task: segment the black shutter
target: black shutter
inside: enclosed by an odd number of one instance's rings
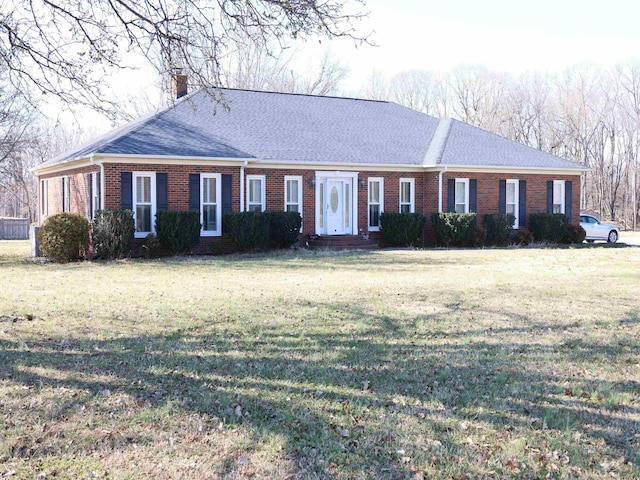
[[[198,211],[200,210],[200,174],[189,174],[189,210]]]
[[[447,198],[447,212],[455,212],[455,179],[448,179],[447,182],[448,197]]]
[[[568,218],[568,222],[571,223],[572,219],[572,181],[565,181],[565,214]]]
[[[86,175],[87,185],[87,214],[89,219],[91,220],[93,216],[92,193],[92,174],[90,173]]]
[[[500,180],[499,183],[499,213],[502,214],[506,214],[506,180]]]
[[[222,214],[232,211],[232,174],[222,174],[222,189],[221,193],[222,197]]]
[[[477,179],[469,179],[469,213],[477,212]]]
[[[132,176],[132,172],[121,172],[121,210],[133,210],[133,205]]]
[[[553,213],[553,181],[547,181],[547,213]]]
[[[164,210],[168,210],[168,184],[167,173],[156,173],[156,201],[157,211]]]
[[[519,183],[519,227],[526,227],[526,180],[520,180]]]

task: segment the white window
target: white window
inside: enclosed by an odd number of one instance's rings
[[[95,218],[96,212],[101,209],[101,187],[100,172],[94,172],[90,174],[91,188],[91,218]]]
[[[265,187],[266,181],[265,176],[255,175],[247,175],[247,211],[265,211],[266,207],[265,200],[266,194]]]
[[[62,212],[70,212],[71,208],[70,189],[70,177],[66,176],[62,178]]]
[[[553,213],[565,213],[565,182],[561,180],[555,180],[553,183]]]
[[[455,179],[455,213],[469,213],[469,179]]]
[[[136,233],[135,237],[142,238],[155,231],[154,219],[156,212],[156,178],[154,172],[133,172],[133,207]]]
[[[368,227],[369,231],[380,231],[380,215],[383,211],[384,207],[384,179],[381,178],[372,177],[368,179]]]
[[[284,178],[285,186],[284,210],[288,212],[298,212],[302,215],[302,176],[285,176]]]
[[[515,219],[514,223],[513,228],[518,228],[519,222],[519,180],[506,180],[506,214],[514,215]]]
[[[201,183],[200,187],[201,199],[201,222],[202,226],[201,231],[202,236],[221,236],[221,174],[201,174],[200,179]]]
[[[41,183],[41,215],[43,216],[47,216],[48,214],[48,180],[42,180]]]
[[[414,189],[415,183],[415,179],[411,178],[401,178],[400,181],[400,209],[399,209],[401,213],[413,213],[415,210],[415,194]]]

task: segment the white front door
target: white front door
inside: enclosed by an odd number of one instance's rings
[[[325,206],[324,206],[326,214],[327,232],[328,235],[340,235],[345,233],[345,206],[344,204],[345,180],[335,180],[329,179],[326,184],[327,186],[326,191]]]

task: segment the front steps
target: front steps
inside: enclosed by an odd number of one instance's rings
[[[377,240],[366,238],[360,235],[310,235],[307,239],[307,245],[310,249],[345,250],[374,250],[379,248],[379,244]]]

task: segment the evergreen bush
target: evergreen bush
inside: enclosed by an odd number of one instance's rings
[[[134,237],[135,227],[132,210],[98,210],[93,221],[92,232],[92,241],[96,256],[105,259],[110,259],[121,258],[129,254]]]
[[[487,233],[486,240],[486,245],[491,245],[506,246],[510,237],[511,232],[513,228],[512,227],[515,221],[515,216],[511,214],[486,214],[484,217],[484,227]]]
[[[448,247],[461,247],[472,246],[477,240],[473,233],[476,229],[476,213],[455,213],[433,212],[431,217],[435,232],[437,245]]]
[[[384,212],[380,214],[380,229],[384,238],[393,246],[412,246],[416,243],[423,232],[426,225],[426,217],[421,213],[406,213]]]
[[[156,235],[161,244],[170,252],[175,255],[183,255],[189,252],[189,250],[198,244],[200,237],[200,212],[190,210],[180,211],[162,210],[157,212],[156,217]]]
[[[40,249],[46,257],[55,262],[63,263],[80,260],[86,257],[89,246],[91,225],[87,219],[83,216],[75,213],[66,212],[50,216],[44,223],[39,232]]]

